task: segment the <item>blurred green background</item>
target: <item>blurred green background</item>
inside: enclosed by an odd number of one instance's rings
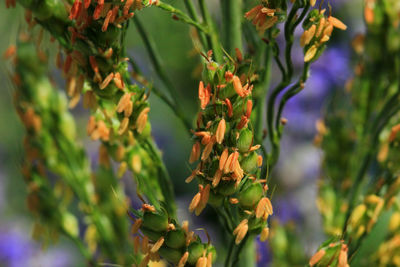
[[[332,0],[334,16],[341,18],[350,28],[347,32],[336,31],[326,53],[312,70],[310,80],[297,98],[289,103],[284,115],[289,119],[288,130],[284,133],[283,150],[278,167],[272,177],[278,184],[278,190],[274,200],[278,217],[283,221],[296,221],[297,232],[301,232],[302,240],[306,253],[312,254],[323,238],[320,217],[316,208],[315,199],[317,191],[316,180],[319,175],[321,152],[311,144],[315,133],[314,126],[315,120],[321,116],[321,107],[333,90],[343,90],[345,81],[351,74],[351,51],[350,47],[351,37],[357,32],[363,31],[361,0],[347,1]],[[59,243],[44,250],[30,238],[32,221],[25,204],[26,190],[20,171],[22,148],[23,129],[15,113],[13,105],[13,87],[10,81],[11,65],[2,58],[0,64],[0,216],[0,266],[78,266],[82,261],[76,249],[66,240],[61,239]],[[198,107],[197,96],[197,86],[200,78],[198,68],[200,63],[199,56],[193,51],[189,26],[171,19],[170,15],[155,8],[150,8],[137,13],[145,23],[147,30],[155,41],[167,73],[179,92],[176,98],[181,102],[188,118],[194,118]],[[168,107],[153,94],[150,99],[151,105],[150,119],[152,124],[152,131],[157,143],[163,152],[163,157],[174,183],[179,205],[179,216],[186,219],[190,216],[187,212],[187,206],[196,188],[195,183],[187,185],[184,180],[190,172],[187,162],[192,142],[187,132]],[[22,8],[7,9],[3,2],[0,6],[0,51],[5,51],[9,45],[15,43],[18,30],[25,27]],[[163,90],[161,83],[157,80],[144,47],[133,25],[131,25],[127,40],[128,53],[144,71],[145,75]],[[85,126],[88,116],[88,111],[79,106],[74,111],[80,131],[80,137],[87,149],[88,156],[96,153],[96,145],[86,137]],[[206,212],[202,218],[191,222],[207,227],[207,221],[212,221],[212,214]],[[207,3],[216,17],[219,13],[218,1],[212,0]],[[293,57],[302,60],[302,53],[297,41]],[[182,0],[172,0],[167,2],[183,9]],[[210,229],[212,238],[218,239],[216,229]],[[62,79],[56,78],[59,88],[65,88]],[[261,248],[261,254],[268,254],[266,248]],[[54,53],[56,46],[52,44],[49,49]],[[265,260],[259,266],[268,266]],[[258,1],[248,1],[250,6]],[[272,77],[280,77],[277,71]]]

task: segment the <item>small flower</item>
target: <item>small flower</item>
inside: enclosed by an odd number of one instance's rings
[[[311,267],[318,263],[324,256],[326,253],[326,251],[322,249],[320,250],[311,257],[309,261],[309,264]]]
[[[204,84],[201,80],[199,84],[198,94],[201,104],[201,108],[204,109],[208,104],[210,100],[211,94],[211,88],[209,84],[207,87],[204,87]]]
[[[348,263],[348,246],[346,244],[342,244],[338,259],[338,267],[345,267],[349,266]]]
[[[102,82],[99,86],[100,89],[102,90],[106,88],[114,77],[114,73],[110,73]]]
[[[244,219],[235,229],[233,232],[234,235],[236,235],[235,243],[238,244],[241,242],[246,235],[248,230],[248,220],[246,219]]]
[[[217,128],[216,135],[216,142],[219,144],[221,144],[223,140],[225,134],[226,126],[225,119],[222,119],[219,123]]]
[[[267,227],[263,228],[263,229],[260,236],[260,241],[263,242],[267,240],[269,235],[269,229],[270,228]]]
[[[303,48],[306,45],[308,45],[314,36],[316,32],[316,25],[314,24],[309,28],[311,29],[305,30],[300,39],[300,44]]]
[[[227,106],[228,110],[228,117],[232,117],[233,115],[233,110],[232,105],[229,99],[227,98],[226,97],[225,101],[224,101]]]
[[[189,161],[189,163],[192,163],[198,160],[200,156],[200,144],[201,143],[197,142],[193,145]]]
[[[307,51],[304,57],[304,62],[308,62],[312,60],[315,56],[318,50],[316,45],[314,45],[310,47]]]
[[[220,157],[219,164],[219,170],[223,170],[225,165],[228,158],[229,153],[228,148],[225,148]]]
[[[132,234],[136,234],[141,226],[143,221],[143,220],[139,218],[139,219],[136,220],[132,226],[131,231]]]
[[[265,218],[269,215],[272,215],[273,213],[273,209],[272,205],[270,201],[267,197],[265,197],[261,199],[257,205],[255,212],[256,218]]]
[[[245,97],[245,95],[240,79],[235,74],[232,79],[234,88],[237,94],[242,97]]]
[[[178,263],[178,267],[184,267],[186,263],[189,256],[189,252],[187,250],[182,256]]]
[[[332,16],[329,16],[328,19],[329,22],[335,27],[342,30],[346,30],[347,28],[347,27],[343,22],[336,18]]]
[[[148,117],[148,112],[149,114],[150,109],[151,108],[147,107],[143,109],[139,115],[136,121],[136,125],[137,131],[139,134],[142,133],[146,125]]]
[[[164,237],[160,237],[157,241],[153,246],[150,251],[151,253],[155,253],[160,249],[164,242]]]

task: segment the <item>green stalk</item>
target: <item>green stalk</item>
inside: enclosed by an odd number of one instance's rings
[[[185,6],[189,13],[189,16],[196,22],[200,24],[200,20],[197,14],[197,12],[194,5],[192,0],[184,0],[184,2]],[[203,31],[198,31],[199,36],[204,50],[207,46],[207,42],[206,37]]]
[[[191,123],[185,117],[182,111],[176,108],[176,106],[169,97],[158,88],[151,84],[146,80],[147,81],[143,82],[137,81],[140,83],[144,86],[149,88],[150,91],[155,93],[155,95],[159,97],[171,110],[181,122],[185,127],[188,130],[186,131],[190,136],[191,134],[190,130],[191,126]],[[143,74],[140,69],[137,65],[132,58],[130,58],[130,62],[135,73],[139,74],[139,75],[143,76]]]
[[[209,30],[209,34],[207,38],[209,45],[213,51],[213,53],[214,57],[217,62],[222,62],[223,58],[223,54],[220,43],[218,34],[217,34],[214,22],[213,21],[204,0],[199,0],[199,4],[200,8],[204,21],[207,25]]]
[[[157,177],[163,193],[163,195],[165,199],[167,210],[170,217],[175,218],[176,218],[176,206],[175,202],[174,191],[172,181],[166,168],[161,158],[161,156],[154,144],[151,140],[147,139],[145,143],[149,149],[153,156],[153,158],[159,170],[160,175]]]
[[[222,12],[223,24],[225,36],[225,46],[227,50],[231,55],[234,54],[235,48],[237,48],[241,51],[243,51],[242,40],[242,26],[241,28],[243,13],[242,8],[243,4],[243,0],[234,0],[236,1],[228,0],[221,0],[221,8]]]
[[[151,37],[146,31],[138,16],[134,16],[134,22],[137,29],[145,45],[147,51],[149,55],[151,61],[157,74],[167,89],[174,104],[174,111],[184,124],[187,130],[192,127],[190,122],[185,116],[182,108],[179,103],[178,95],[179,97],[178,90],[174,86],[170,80],[167,74],[162,66],[161,58],[157,52],[154,40]],[[167,104],[172,106],[172,101],[168,100]],[[165,96],[162,97],[166,100]]]
[[[207,28],[206,28],[202,25],[196,21],[191,19],[189,16],[180,10],[172,6],[161,1],[158,1],[158,3],[156,6],[166,11],[175,15],[181,20],[186,23],[191,25],[195,27],[199,30],[205,33],[207,33],[209,32]]]

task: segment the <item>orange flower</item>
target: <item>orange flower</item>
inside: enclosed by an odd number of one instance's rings
[[[198,160],[200,156],[200,144],[201,143],[197,142],[193,145],[189,161],[189,163],[192,163]]]
[[[241,82],[238,76],[234,75],[232,79],[234,88],[236,92],[239,96],[244,97],[245,95]]]
[[[309,264],[311,267],[318,263],[323,257],[326,253],[326,251],[322,249],[320,250],[312,256],[310,260],[309,259]]]
[[[204,84],[201,80],[199,84],[198,94],[201,104],[201,108],[204,109],[208,104],[210,100],[211,94],[211,88],[209,84],[207,87],[204,87]]]
[[[246,235],[248,230],[248,220],[246,219],[244,219],[235,229],[233,232],[234,235],[236,235],[235,243],[238,244],[241,242]]]
[[[251,115],[253,104],[252,100],[248,100],[247,103],[246,113],[245,116],[249,119]]]
[[[226,127],[225,119],[222,119],[219,123],[217,128],[216,135],[216,140],[218,144],[221,144],[224,138]]]
[[[225,100],[225,104],[227,105],[228,111],[228,117],[232,117],[233,115],[233,108],[231,103],[229,99],[227,97]]]

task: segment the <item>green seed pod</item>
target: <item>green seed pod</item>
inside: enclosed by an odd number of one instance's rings
[[[149,229],[145,227],[141,227],[140,229],[142,233],[148,237],[151,241],[155,242],[164,234],[161,232],[156,232]]]
[[[235,193],[237,189],[235,185],[235,181],[221,181],[217,188],[218,193],[219,193],[224,196],[229,196]]]
[[[251,146],[253,142],[253,135],[252,131],[247,128],[242,130],[241,130],[239,138],[237,142],[237,147],[239,150],[239,152],[244,153],[248,151]]]
[[[178,229],[170,231],[169,231],[166,236],[165,243],[168,247],[176,249],[180,248],[184,246],[186,242],[186,238],[185,233],[182,229]]]
[[[215,193],[211,190],[209,195],[208,204],[209,204],[215,207],[219,207],[221,206],[223,202],[224,196],[220,195],[222,194]]]
[[[155,212],[145,211],[143,217],[143,227],[150,229],[154,231],[159,232],[165,231],[168,227],[168,217],[167,213],[163,211],[159,212]]]
[[[240,100],[238,100],[233,103],[233,119],[240,119],[244,112],[246,108],[245,105],[246,102],[247,104],[247,101],[243,101],[241,98]]]
[[[236,94],[232,83],[228,83],[225,88],[220,89],[219,94],[218,96],[222,99],[230,98]]]
[[[204,250],[204,246],[202,243],[198,242],[193,242],[189,245],[188,249],[189,255],[188,260],[187,262],[192,265],[195,265],[197,261],[203,254]]]
[[[249,155],[240,161],[240,164],[245,173],[254,173],[257,169],[258,168],[257,164],[258,160],[258,156],[256,152],[251,152]]]
[[[252,183],[252,184],[241,191],[238,198],[239,202],[240,205],[244,208],[251,208],[260,200],[263,195],[263,189],[260,183]]]
[[[165,247],[167,246],[162,246],[158,251],[159,255],[168,261],[176,265],[177,264],[178,264],[182,256],[182,252],[179,250],[171,248]]]
[[[119,90],[111,81],[108,86],[106,88],[102,89],[101,90],[98,86],[94,86],[92,87],[95,94],[100,97],[103,98],[108,99],[112,99],[113,95]]]

